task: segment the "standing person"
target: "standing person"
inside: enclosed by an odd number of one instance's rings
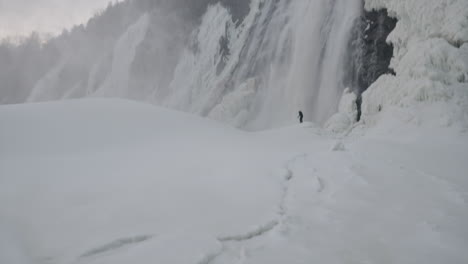
[[[298,116],[300,123],[303,123],[303,116],[304,118],[302,111],[299,111],[299,115]]]

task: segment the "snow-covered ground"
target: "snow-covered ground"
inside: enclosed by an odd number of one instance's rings
[[[344,137],[338,137],[309,123],[263,132],[245,132],[205,119],[144,104],[114,99],[87,99],[73,101],[5,106],[0,106],[0,263],[40,264],[87,263],[214,263],[468,263],[468,134],[457,127],[428,127],[411,122],[387,109],[375,115],[379,124],[368,128],[362,123]]]

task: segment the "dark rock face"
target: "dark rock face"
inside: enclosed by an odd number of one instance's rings
[[[358,122],[361,114],[361,94],[383,74],[395,74],[393,70],[389,67],[391,59],[393,56],[393,46],[386,42],[387,37],[395,28],[397,20],[388,15],[387,10],[382,10],[364,11],[362,17],[356,23],[353,34],[354,38],[350,41],[350,51],[348,59],[350,68],[348,72],[348,76],[345,79],[345,84],[353,90],[358,96]]]

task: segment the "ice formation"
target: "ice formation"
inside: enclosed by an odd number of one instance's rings
[[[325,129],[331,132],[336,133],[342,133],[348,131],[352,126],[356,122],[358,113],[357,108],[357,95],[349,89],[347,88],[344,92],[341,100],[339,106],[338,112],[331,117],[325,124]]]
[[[390,14],[399,20],[396,27],[387,40],[394,45],[394,57],[391,64],[397,76],[385,75],[380,78],[363,94],[363,116],[365,122],[373,122],[373,116],[380,110],[395,107],[411,108],[410,114],[419,118],[406,117],[417,122],[434,122],[439,125],[450,125],[458,122],[466,127],[468,116],[468,2],[463,0],[442,1],[438,0],[420,1],[393,0],[389,1],[373,0],[367,0],[365,6],[367,10],[386,8]],[[428,111],[427,107],[438,108],[433,111]]]

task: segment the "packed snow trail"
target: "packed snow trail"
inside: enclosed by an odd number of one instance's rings
[[[333,151],[335,143],[317,148],[319,144],[302,159],[297,160],[289,166],[295,178],[290,183],[284,219],[279,226],[263,237],[237,244],[229,245],[222,256],[218,257],[216,263],[308,263],[312,262],[333,263],[439,263],[446,261],[453,263],[466,263],[468,255],[463,248],[468,245],[468,205],[467,200],[468,180],[464,174],[467,141],[466,134],[446,133],[442,138],[439,132],[426,132],[424,136],[413,137],[420,128],[412,127],[407,134],[403,134],[401,141],[388,135],[372,135],[367,138],[338,141],[345,147],[346,151]]]
[[[269,131],[252,133],[239,131],[206,119],[129,101],[93,99],[0,107],[0,146],[0,255],[0,263],[81,264],[112,264],[141,262],[214,264],[247,263],[466,263],[468,240],[468,180],[464,174],[468,169],[468,135],[453,128],[429,129],[419,126],[382,122],[378,127],[361,130],[357,127],[346,138],[337,138],[310,123]]]
[[[129,245],[132,245],[144,242],[149,240],[154,237],[150,235],[142,235],[144,236],[140,236],[125,238],[121,238],[110,243],[93,249],[86,252],[82,255],[81,254],[80,258],[86,258],[116,250]]]

